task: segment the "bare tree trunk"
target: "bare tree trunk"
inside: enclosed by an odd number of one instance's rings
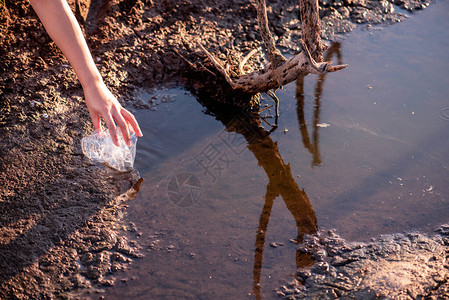
[[[320,30],[319,9],[318,0],[300,0],[300,17],[302,28],[302,37],[306,46],[309,50],[312,57],[316,62],[323,62],[323,52],[324,48],[321,41]]]

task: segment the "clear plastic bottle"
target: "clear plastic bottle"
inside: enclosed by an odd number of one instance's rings
[[[82,138],[81,143],[82,150],[85,156],[95,162],[99,162],[104,163],[112,168],[122,172],[129,171],[133,169],[136,152],[137,137],[134,132],[130,132],[131,147],[126,145],[120,130],[117,130],[120,146],[116,146],[113,142],[108,129],[100,132],[96,131],[89,135]]]

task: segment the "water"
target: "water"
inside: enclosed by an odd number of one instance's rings
[[[278,93],[280,108],[279,129],[264,138],[258,126],[240,118],[214,117],[204,113],[205,109],[189,94],[181,89],[160,90],[158,94],[172,94],[175,102],[160,103],[156,112],[142,111],[135,112],[146,137],[139,141],[135,166],[145,180],[138,198],[129,203],[128,220],[135,223],[143,235],[139,238],[146,256],[134,262],[129,271],[117,277],[130,279],[106,290],[108,299],[137,298],[146,299],[169,298],[225,299],[234,298],[277,298],[272,290],[291,280],[297,268],[312,264],[311,258],[296,253],[295,241],[300,240],[303,232],[335,228],[345,239],[363,241],[381,234],[416,229],[430,234],[438,225],[448,222],[449,168],[449,51],[449,2],[440,1],[400,24],[379,30],[353,32],[342,44],[333,46],[334,62],[339,54],[350,67],[343,71],[320,78],[309,76],[305,80],[290,84]],[[144,94],[143,101],[153,96]]]

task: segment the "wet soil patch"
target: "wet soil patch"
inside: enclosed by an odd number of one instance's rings
[[[283,298],[294,299],[337,299],[341,298],[360,299],[393,299],[446,298],[449,292],[448,275],[448,264],[447,260],[449,240],[447,234],[448,225],[444,225],[438,230],[441,234],[431,237],[414,232],[403,234],[383,235],[369,243],[348,243],[333,232],[321,232],[314,236],[308,236],[304,242],[299,248],[299,252],[312,254],[316,262],[312,268],[298,270],[294,281],[278,289],[277,294]]]

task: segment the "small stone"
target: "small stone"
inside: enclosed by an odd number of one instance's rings
[[[158,244],[160,241],[161,240],[155,240],[149,244],[148,248],[151,249],[155,249]]]
[[[340,256],[337,255],[336,257],[335,255],[331,262],[331,265],[336,266],[342,266],[349,263],[350,261],[346,259],[344,259]]]
[[[114,281],[111,279],[101,279],[103,280],[99,280],[100,285],[108,287],[114,286]]]
[[[305,270],[303,271],[298,271],[297,270],[296,275],[300,277],[304,280],[311,276],[311,271],[309,270]]]
[[[449,235],[449,224],[444,224],[446,225],[443,225],[438,229],[436,231],[443,235]]]
[[[327,257],[327,253],[326,250],[322,249],[317,250],[314,254],[314,258],[319,261],[324,261],[325,257]]]
[[[116,252],[111,255],[111,261],[113,261],[123,263],[130,263],[132,260],[129,258],[120,253]]]
[[[313,273],[320,274],[324,274],[328,272],[329,270],[329,264],[326,262],[318,262],[313,266],[311,270]]]

